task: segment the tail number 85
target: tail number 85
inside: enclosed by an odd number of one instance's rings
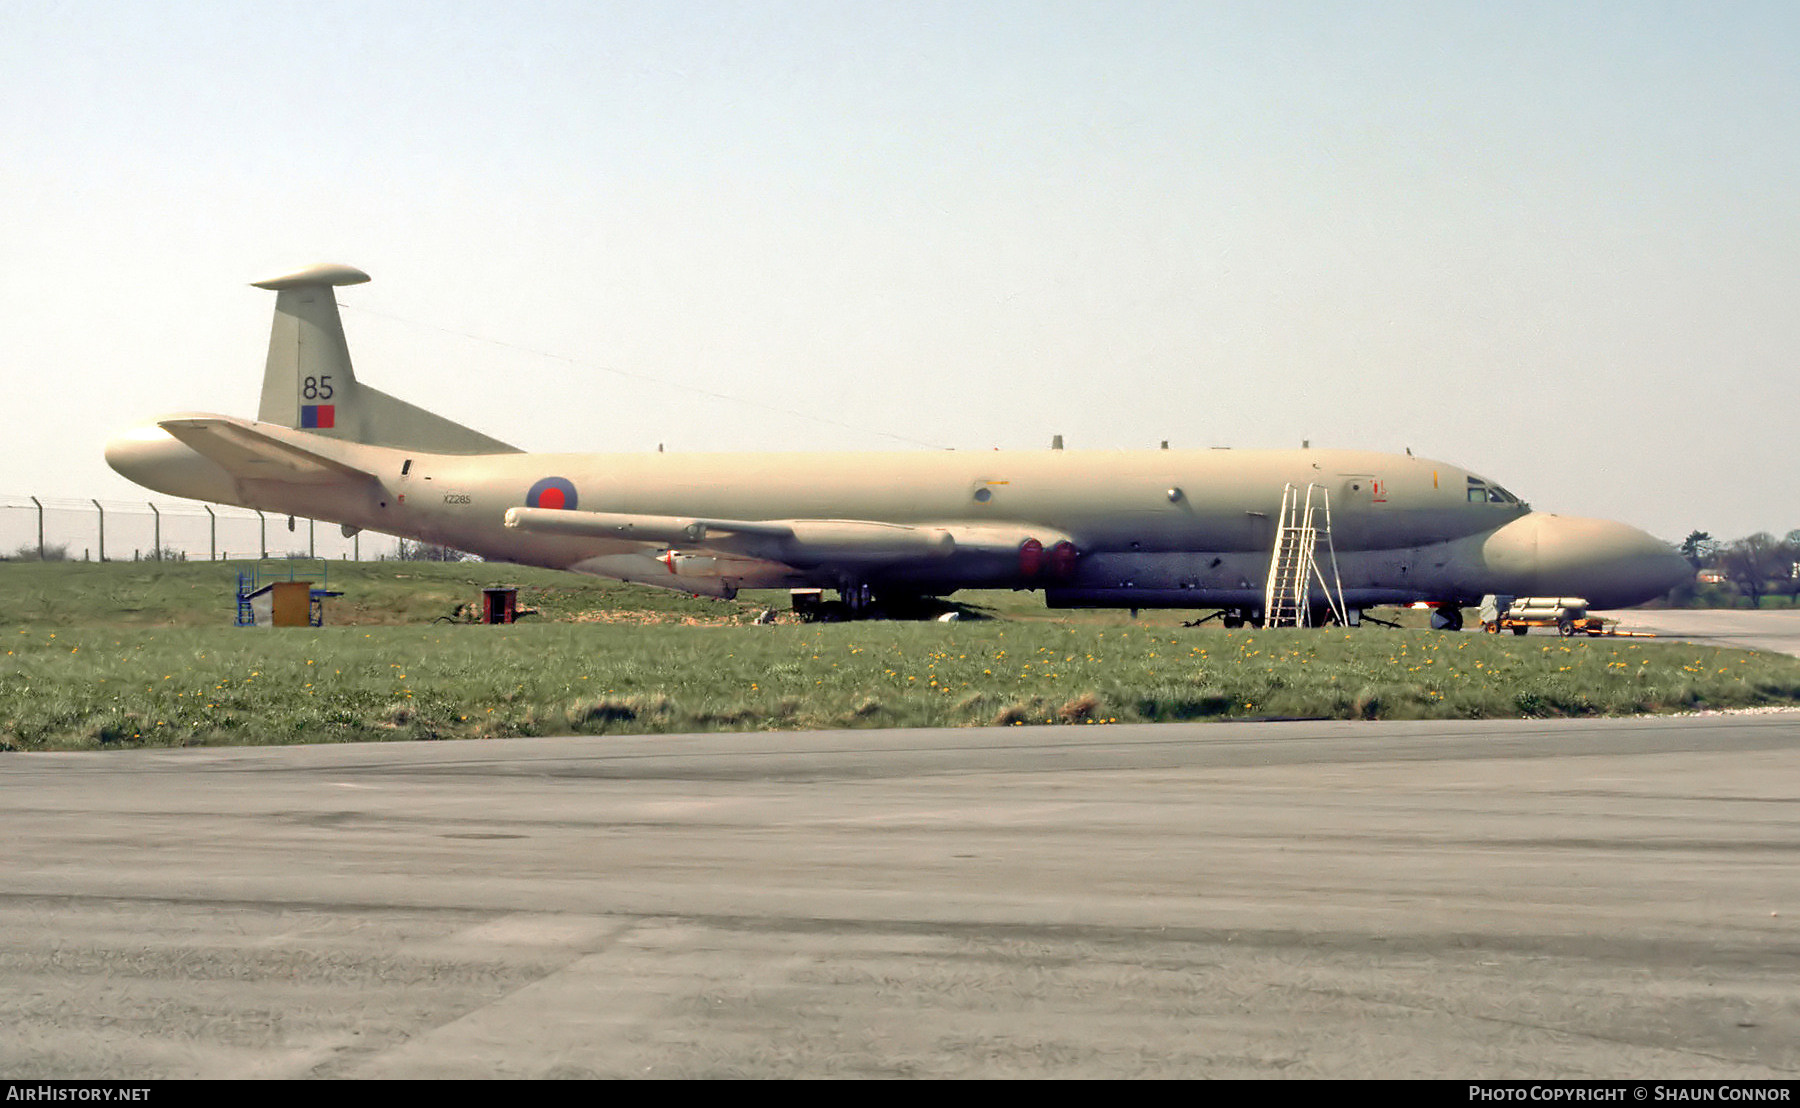
[[[308,376],[303,379],[302,386],[302,394],[304,398],[309,400],[328,399],[333,398],[332,378],[330,374],[316,377]]]

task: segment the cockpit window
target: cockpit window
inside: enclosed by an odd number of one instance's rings
[[[1467,498],[1470,503],[1485,503],[1507,505],[1519,504],[1518,499],[1505,489],[1497,485],[1491,485],[1479,478],[1471,476],[1467,478],[1468,485]]]

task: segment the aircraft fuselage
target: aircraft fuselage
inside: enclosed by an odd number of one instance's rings
[[[1401,455],[1336,450],[974,451],[799,454],[529,454],[356,381],[333,289],[369,280],[352,267],[325,264],[257,284],[278,293],[257,421],[200,413],[168,416],[108,444],[108,463],[138,484],[173,495],[331,521],[453,547],[487,558],[577,571],[724,597],[744,588],[820,587],[864,597],[877,593],[943,596],[964,588],[1040,589],[1051,606],[1229,608],[1246,617],[1262,606],[1285,487],[1329,495],[1331,548],[1348,607],[1427,600],[1454,607],[1490,594],[1582,596],[1599,608],[1642,603],[1687,578],[1690,569],[1671,547],[1625,524],[1536,513],[1499,486],[1452,464]]]
[[[1424,600],[1471,602],[1485,593],[1581,595],[1600,608],[1640,602],[1665,592],[1688,568],[1665,544],[1622,524],[1540,514],[1460,467],[1412,456],[1330,450],[1093,452],[1061,450],[826,454],[446,455],[329,440],[297,430],[258,424],[259,431],[306,445],[371,475],[357,487],[235,475],[169,436],[148,433],[113,444],[108,459],[131,479],[168,494],[316,518],[450,546],[485,558],[593,573],[701,593],[728,594],[741,588],[863,585],[935,595],[978,586],[1043,589],[1051,606],[1244,607],[1260,604],[1284,484],[1318,484],[1330,492],[1331,526],[1346,602],[1356,606]],[[923,556],[901,543],[888,556],[878,544],[854,558],[784,561],[783,549],[743,550],[693,576],[683,574],[681,542],[532,532],[505,526],[508,509],[529,506],[532,489],[548,480],[559,510],[679,519],[879,521],[911,528],[987,528],[1000,535],[1041,536],[1044,548],[1065,537],[1080,555],[1072,574],[1060,580],[1026,578],[1011,552],[953,550]]]

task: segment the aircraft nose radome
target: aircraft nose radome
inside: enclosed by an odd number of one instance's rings
[[[1690,577],[1692,568],[1671,546],[1638,529],[1612,521],[1533,513],[1497,533],[1490,564],[1497,560],[1516,570],[1529,562],[1530,592],[1540,595],[1584,596],[1594,608],[1626,607],[1658,597]]]

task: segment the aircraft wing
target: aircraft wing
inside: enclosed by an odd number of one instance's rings
[[[634,541],[664,547],[714,551],[763,558],[802,568],[831,563],[878,564],[910,560],[947,558],[957,554],[1016,554],[1021,544],[1035,538],[1045,549],[1068,537],[1047,527],[952,524],[903,524],[880,521],[823,519],[745,520],[682,517],[515,507],[506,512],[506,527],[534,533]]]
[[[799,567],[836,561],[880,562],[951,553],[955,543],[943,529],[854,520],[733,520],[514,507],[506,513],[505,526],[526,532],[632,541],[664,547],[715,551],[764,558]]]
[[[780,539],[793,537],[792,529],[778,522],[711,519],[521,507],[507,510],[504,524],[509,528],[534,533],[617,539],[665,545],[680,544],[686,545],[705,544],[710,536],[715,542],[735,536],[755,536]]]
[[[241,421],[214,417],[164,419],[157,424],[169,434],[240,479],[272,480],[303,484],[323,484],[373,479],[373,474],[277,437]]]

